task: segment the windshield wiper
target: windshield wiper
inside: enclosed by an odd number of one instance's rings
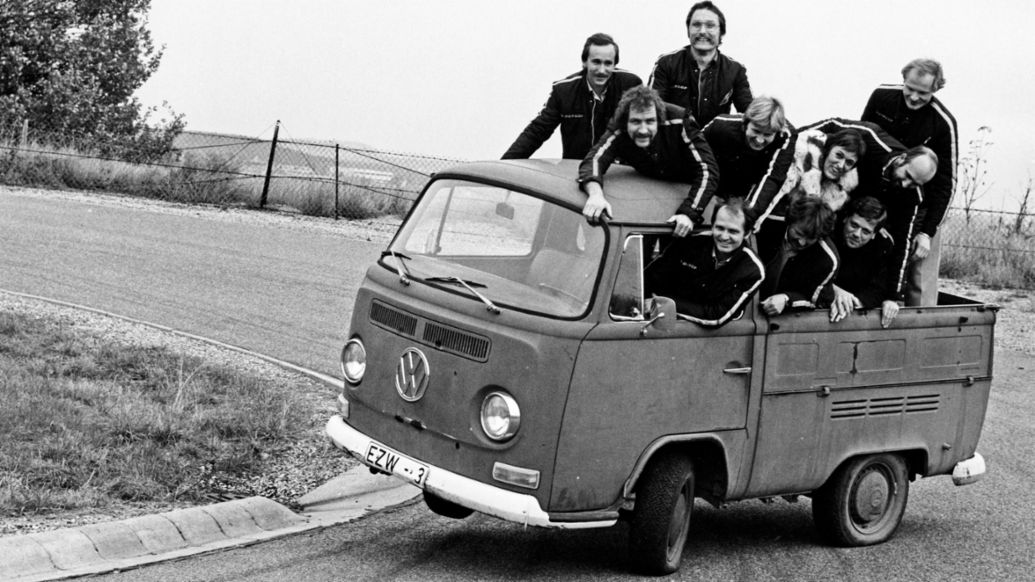
[[[483,284],[472,281],[467,281],[458,277],[452,276],[445,276],[443,277],[428,277],[424,281],[446,283],[455,283],[461,285],[473,294],[485,304],[488,311],[495,313],[501,313],[501,310],[490,300],[473,288],[476,287],[487,287]]]
[[[402,259],[411,260],[411,257],[401,253],[396,253],[389,248],[381,253],[381,257],[383,258],[390,255],[394,258],[399,266],[397,270],[400,277],[400,282],[404,285],[409,285],[412,276]]]

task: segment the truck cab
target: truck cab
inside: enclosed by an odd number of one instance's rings
[[[673,229],[665,222],[686,195],[686,185],[651,180],[619,165],[609,171],[605,191],[613,209],[613,221],[591,226],[580,213],[585,198],[575,181],[576,161],[525,160],[466,164],[438,174],[431,180],[379,261],[370,267],[357,297],[342,359],[345,387],[326,429],[333,443],[372,468],[418,485],[432,511],[455,518],[477,511],[522,524],[563,528],[608,527],[623,519],[630,522],[630,560],[641,572],[674,572],[681,560],[696,497],[718,504],[747,499],[801,495],[812,496],[814,520],[826,539],[841,545],[867,545],[891,538],[905,509],[910,479],[951,473],[959,485],[977,480],[985,469],[976,451],[991,385],[995,307],[944,294],[936,307],[904,308],[890,328],[880,328],[880,311],[858,311],[842,322],[830,323],[827,311],[807,311],[769,317],[759,310],[757,296],[722,327],[703,326],[677,313],[673,299],[654,296],[644,283],[644,269]]]

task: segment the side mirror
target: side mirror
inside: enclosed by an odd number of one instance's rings
[[[660,296],[654,296],[650,302],[650,307],[647,316],[647,320],[641,329],[640,335],[645,336],[651,327],[664,332],[673,329],[677,321],[676,314],[676,307],[675,302],[672,298]]]
[[[513,220],[515,214],[515,210],[514,206],[505,202],[496,203],[495,214],[509,220]]]

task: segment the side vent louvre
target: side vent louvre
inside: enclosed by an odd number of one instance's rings
[[[436,347],[445,351],[467,356],[483,361],[487,359],[489,351],[490,343],[488,339],[470,334],[462,331],[431,322],[427,322],[424,327],[422,340]]]
[[[391,308],[380,302],[376,301],[371,303],[370,317],[371,321],[378,323],[396,332],[412,337],[416,331],[417,321],[416,317],[401,311]]]
[[[858,399],[833,402],[831,408],[831,419],[845,419],[873,417],[930,412],[934,412],[938,410],[940,403],[940,394],[929,394],[927,395],[885,397],[868,399]]]

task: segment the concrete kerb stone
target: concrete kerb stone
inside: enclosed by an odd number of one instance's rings
[[[81,527],[80,531],[91,541],[98,554],[105,560],[113,560],[130,558],[150,553],[136,533],[122,522],[113,522],[101,524],[94,524]]]
[[[0,580],[11,580],[52,571],[56,569],[46,549],[36,540],[29,535],[0,538]]]
[[[421,490],[389,477],[372,474],[363,466],[354,468],[303,497],[313,505],[302,504],[304,510],[299,514],[268,498],[255,497],[112,522],[25,535],[0,538],[0,580],[23,582],[50,580],[133,568],[152,563],[236,547],[241,547],[267,540],[349,522],[382,509],[402,505],[412,501]]]
[[[167,551],[187,547],[187,542],[175,524],[163,515],[145,515],[127,519],[121,522],[132,530],[149,553],[156,554]]]

